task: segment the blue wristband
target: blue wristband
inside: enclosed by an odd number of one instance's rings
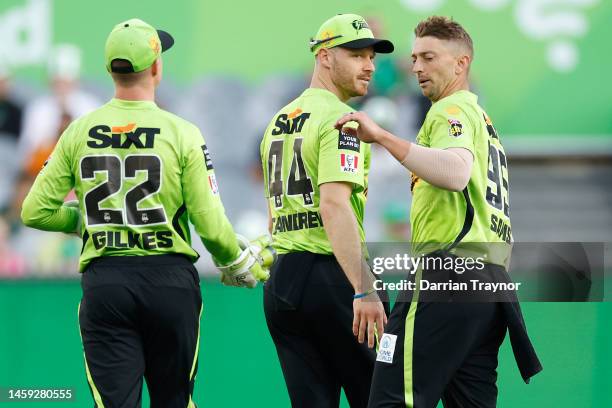
[[[370,290],[362,293],[356,294],[353,297],[353,299],[356,299],[363,298],[368,296],[376,291],[376,289],[372,289]]]

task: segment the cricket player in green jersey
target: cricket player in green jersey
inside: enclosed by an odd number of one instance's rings
[[[192,398],[199,347],[199,323],[202,305],[198,274],[192,263],[200,256],[191,247],[189,219],[222,273],[222,281],[228,285],[254,287],[258,280],[265,280],[268,272],[259,264],[255,247],[237,237],[224,212],[209,152],[196,126],[158,107],[155,103],[155,90],[162,78],[162,53],[175,43],[170,35],[136,18],[117,24],[109,35],[105,47],[106,67],[115,82],[115,97],[102,107],[74,121],[61,136],[49,160],[38,176],[23,204],[22,218],[25,225],[44,230],[80,234],[84,242],[79,266],[82,274],[83,295],[79,308],[79,318],[87,378],[97,407],[140,407],[143,376],[147,382],[152,407],[195,407]],[[62,203],[68,192],[74,188],[79,202]]]
[[[424,95],[433,102],[415,143],[401,139],[382,129],[362,112],[345,114],[336,124],[338,129],[352,122],[358,123],[357,135],[361,141],[381,145],[412,173],[412,200],[411,218],[413,249],[428,260],[445,259],[456,260],[466,250],[483,249],[482,269],[446,271],[439,267],[420,268],[416,273],[416,291],[402,294],[394,308],[381,341],[372,384],[369,407],[400,407],[435,408],[441,398],[444,407],[495,407],[497,398],[496,373],[498,350],[508,328],[519,368],[525,381],[542,369],[530,340],[514,292],[507,302],[479,302],[477,297],[461,304],[450,292],[433,302],[420,291],[422,281],[434,279],[446,282],[459,282],[466,279],[480,279],[488,281],[509,280],[506,269],[513,240],[510,221],[508,163],[500,138],[487,114],[477,103],[477,96],[469,91],[468,75],[473,56],[473,43],[468,33],[456,22],[445,17],[430,17],[417,25],[412,53],[413,69]]]
[[[375,69],[374,62],[375,54],[393,52],[393,45],[388,41],[375,38],[363,17],[352,14],[342,14],[325,21],[309,45],[316,59],[311,85],[299,97],[280,110],[270,122],[261,144],[261,153],[266,195],[270,212],[270,229],[273,235],[273,245],[279,254],[279,259],[272,269],[271,278],[265,286],[264,305],[267,323],[277,351],[293,407],[338,407],[341,386],[352,407],[366,407],[375,356],[373,349],[376,328],[380,334],[386,321],[385,309],[377,294],[364,290],[362,279],[364,230],[363,221],[370,157],[369,146],[358,141],[353,128],[334,129],[338,116],[353,110],[345,103],[352,97],[365,95]]]

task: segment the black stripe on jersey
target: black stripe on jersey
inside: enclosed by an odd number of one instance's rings
[[[186,239],[185,234],[180,225],[179,220],[181,216],[185,213],[186,209],[186,207],[184,203],[178,208],[178,209],[174,216],[172,220],[172,225],[173,227],[182,239],[186,241]]]
[[[82,239],[82,247],[80,253],[82,255],[85,248],[85,246],[90,236],[87,230],[85,230]]]
[[[466,201],[466,212],[463,226],[459,234],[455,240],[447,249],[448,250],[452,249],[458,245],[461,241],[467,234],[471,228],[473,223],[474,215],[474,208],[471,202],[467,186],[462,190],[463,194]]]

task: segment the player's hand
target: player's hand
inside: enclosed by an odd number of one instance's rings
[[[221,280],[223,284],[230,286],[236,286],[253,288],[257,285],[257,281],[264,281],[268,279],[269,275],[269,267],[275,258],[275,253],[269,256],[268,247],[265,245],[266,241],[261,239],[261,237],[251,243],[242,236],[237,236],[239,245],[242,250],[237,259],[228,265],[223,266],[217,265],[221,273]]]
[[[262,273],[253,276],[260,281],[266,281],[270,275],[269,269],[276,260],[277,256],[276,250],[272,246],[272,238],[270,234],[265,234],[251,241],[246,243],[259,264],[262,268]],[[242,249],[246,242],[240,242],[241,247]]]
[[[80,211],[79,202],[78,200],[71,200],[63,203],[64,206],[69,207],[76,208],[78,212],[78,218],[77,229],[72,233],[80,237],[82,236],[82,219]]]
[[[347,122],[355,122],[359,124],[357,131],[357,137],[362,141],[368,143],[378,143],[385,134],[387,132],[379,126],[364,112],[351,112],[344,115],[336,122],[335,127],[340,130]]]
[[[353,334],[358,337],[359,343],[364,343],[367,334],[368,347],[373,348],[375,344],[376,334],[382,336],[387,319],[383,305],[376,292],[373,293],[363,298],[355,299],[353,303],[354,318],[353,321]]]
[[[257,281],[254,276],[254,273],[260,273],[261,266],[257,263],[255,258],[248,249],[242,251],[236,259],[228,265],[222,266],[217,264],[218,269],[221,271],[221,281],[224,285],[253,288],[257,285]]]

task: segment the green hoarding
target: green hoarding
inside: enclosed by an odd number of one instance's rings
[[[609,372],[612,356],[609,346],[612,330],[609,320],[612,310],[612,303],[525,303],[522,305],[530,334],[545,369],[527,385],[522,382],[507,337],[500,352],[498,385],[499,389],[498,407],[610,407],[612,403]],[[46,406],[73,408],[94,405],[86,381],[77,317],[77,307],[81,294],[78,281],[42,281],[0,282],[0,321],[2,328],[0,339],[0,387],[74,387],[77,401],[44,403],[38,402],[0,403],[0,406],[30,408]],[[202,286],[204,309],[202,318],[200,358],[194,398],[199,407],[251,407],[284,408],[290,405],[274,346],[268,333],[263,313],[261,288],[251,290],[223,287],[217,281],[204,280]]]
[[[287,2],[276,0],[242,2],[181,0],[170,2],[153,2],[110,0],[99,2],[67,0],[4,0],[0,6],[0,56],[12,63],[17,74],[42,81],[47,58],[57,44],[74,44],[81,50],[84,76],[110,84],[103,67],[103,46],[107,34],[114,24],[125,19],[137,16],[173,33],[178,44],[166,57],[166,73],[183,86],[204,74],[235,75],[253,83],[273,73],[308,73],[313,62],[306,43],[324,19],[341,12],[356,12],[368,16],[376,16],[384,21],[386,34],[397,44],[397,57],[409,58],[412,30],[419,20],[430,14],[450,15],[463,24],[473,36],[476,47],[473,80],[484,99],[484,105],[503,135],[555,136],[545,139],[554,144],[557,137],[612,136],[612,91],[608,74],[612,61],[608,41],[612,36],[612,2],[601,0],[314,0],[307,2]]]

